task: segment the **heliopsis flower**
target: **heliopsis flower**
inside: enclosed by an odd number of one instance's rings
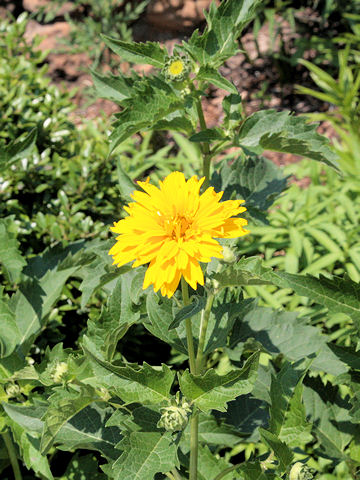
[[[200,188],[205,178],[198,180],[195,175],[187,181],[182,172],[172,172],[161,182],[159,188],[147,182],[137,182],[144,192],[136,191],[131,195],[135,201],[124,207],[129,216],[115,223],[111,230],[119,235],[109,253],[113,257],[114,263],[119,267],[134,260],[133,267],[149,264],[144,278],[143,289],[153,284],[155,291],[161,290],[161,294],[170,298],[174,293],[182,276],[194,290],[198,284],[204,285],[203,273],[199,262],[210,262],[212,257],[223,258],[222,247],[215,238],[234,238],[245,235],[249,232],[243,227],[247,225],[247,219],[233,218],[247,209],[241,206],[242,200],[231,200],[220,202],[223,192],[216,193],[212,186],[200,195]]]
[[[164,66],[162,71],[164,75],[167,80],[172,81],[179,82],[184,80],[187,76],[190,70],[190,62],[187,57],[178,55],[173,56],[168,58]]]

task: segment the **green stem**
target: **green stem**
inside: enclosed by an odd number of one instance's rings
[[[188,351],[189,359],[190,371],[192,374],[196,374],[196,368],[195,355],[193,339],[191,320],[190,318],[186,318],[185,320]],[[181,278],[181,282],[183,301],[184,307],[190,304],[188,289],[188,285],[182,276]]]
[[[224,477],[229,473],[234,470],[240,466],[240,464],[236,464],[238,465],[234,465],[230,467],[229,467],[218,474],[214,479],[215,480],[220,480]]]
[[[14,445],[10,435],[8,431],[7,431],[3,433],[2,432],[2,436],[6,447],[8,452],[9,457],[12,467],[14,474],[14,479],[17,480],[22,480],[22,477]]]
[[[182,478],[179,473],[176,469],[173,469],[171,472],[175,479],[176,480],[182,480]]]
[[[214,294],[210,293],[207,298],[206,305],[202,312],[201,318],[199,343],[197,352],[196,363],[196,370],[198,374],[202,374],[204,365],[203,366],[204,360],[204,353],[203,355],[206,333],[209,319],[212,306],[214,299]]]
[[[211,159],[209,143],[205,141],[202,145],[202,149],[204,157],[203,160],[203,175],[205,179],[203,186],[204,190],[208,189],[210,178],[210,159]],[[197,112],[201,129],[202,130],[208,129],[207,128],[200,98],[196,103]]]
[[[198,412],[194,411],[191,417],[190,422],[190,461],[189,480],[197,480],[198,462]]]

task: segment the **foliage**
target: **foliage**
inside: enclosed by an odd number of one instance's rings
[[[131,24],[135,22],[143,12],[148,4],[149,0],[144,0],[140,1],[136,0],[127,1],[123,0],[114,2],[113,0],[103,0],[101,3],[95,0],[73,0],[70,13],[65,14],[65,20],[71,25],[70,37],[65,42],[71,53],[85,53],[90,54],[91,59],[96,67],[105,62],[109,65],[115,68],[117,66],[109,51],[101,39],[100,34],[105,34],[121,40],[130,41],[132,37]],[[60,9],[66,2],[66,0],[56,0],[52,2],[51,9],[44,7],[40,8],[37,17],[46,23],[53,21]],[[81,17],[71,13],[77,10],[81,11]]]
[[[72,124],[62,146],[39,144],[39,126],[32,124],[13,139],[8,132],[1,147],[2,207],[0,259],[4,285],[0,293],[0,316],[4,327],[0,336],[0,470],[4,478],[20,478],[26,467],[37,478],[70,480],[78,478],[113,479],[290,480],[313,477],[314,469],[320,480],[356,479],[360,465],[359,408],[359,369],[360,293],[359,288],[357,182],[338,178],[337,158],[326,139],[316,133],[316,126],[286,112],[264,111],[245,116],[238,91],[219,71],[219,67],[237,51],[237,39],[254,14],[259,1],[226,0],[217,7],[213,3],[207,15],[207,27],[174,48],[177,61],[191,65],[191,71],[181,79],[168,77],[169,53],[157,43],[134,43],[104,36],[104,42],[125,60],[153,65],[156,71],[149,76],[92,74],[100,95],[115,101],[122,107],[112,127],[110,153],[106,149],[107,124],[86,125],[76,131]],[[224,239],[228,254],[224,260],[214,259],[204,266],[205,285],[189,292],[184,285],[170,299],[142,287],[146,267],[114,267],[108,253],[115,241],[107,239],[108,224],[120,217],[120,209],[135,187],[134,180],[151,175],[154,182],[178,168],[190,176],[202,170],[205,185],[224,192],[222,200],[245,198],[249,213],[248,220],[254,236],[247,242]],[[301,154],[315,162],[310,172],[316,184],[304,192],[293,186],[285,192],[287,179],[279,169],[261,155],[267,150]],[[228,90],[223,103],[223,121],[217,128],[207,129],[200,100],[210,85]],[[162,130],[170,132],[173,143],[155,151],[153,144]],[[282,302],[278,294],[263,295],[267,288],[278,289],[291,300]],[[273,307],[259,305],[259,295]],[[229,147],[236,147],[238,153],[225,155]],[[285,255],[273,256],[280,249],[286,249]]]

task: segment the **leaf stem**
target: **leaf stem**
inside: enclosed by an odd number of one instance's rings
[[[22,480],[22,476],[17,458],[17,457],[14,445],[10,435],[9,431],[5,431],[7,432],[2,433],[2,436],[6,447],[8,452],[9,457],[12,467],[14,474],[14,476],[15,480]]]
[[[182,480],[182,478],[177,470],[174,468],[171,472],[175,480]]]
[[[203,370],[204,357],[204,353],[203,353],[206,335],[207,328],[211,310],[215,295],[214,293],[210,293],[207,298],[207,301],[205,307],[202,312],[201,318],[199,342],[196,359],[196,370],[198,374],[202,374]]]
[[[241,464],[237,464],[230,467],[229,467],[218,474],[214,479],[215,480],[220,480],[224,477],[229,473],[232,471],[236,470],[240,465]]]
[[[203,186],[204,191],[209,187],[210,177],[210,159],[211,159],[209,143],[207,142],[202,142],[203,162],[203,175],[205,179]],[[207,127],[204,115],[202,105],[200,97],[196,103],[197,112],[199,120],[201,130],[207,129]]]
[[[185,318],[186,329],[186,333],[188,350],[190,370],[191,374],[196,374],[196,368],[195,355],[193,339],[191,320],[190,318]],[[188,285],[183,277],[181,277],[181,284],[184,307],[190,304],[188,289]]]
[[[190,461],[189,480],[197,480],[198,462],[198,421],[199,419],[197,411],[194,411],[191,417],[190,422]]]

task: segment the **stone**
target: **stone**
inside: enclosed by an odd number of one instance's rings
[[[61,45],[58,40],[69,35],[70,31],[70,25],[66,22],[56,22],[52,24],[46,25],[42,25],[37,22],[31,19],[26,26],[25,38],[27,42],[31,43],[35,36],[37,35],[42,39],[38,49],[42,51],[47,50],[53,50]]]
[[[75,9],[75,5],[70,2],[66,2],[58,7],[54,7],[54,3],[50,0],[23,0],[23,8],[28,11],[33,13],[38,11],[43,7],[46,14],[52,12],[56,17],[66,15],[64,14],[69,13]]]

